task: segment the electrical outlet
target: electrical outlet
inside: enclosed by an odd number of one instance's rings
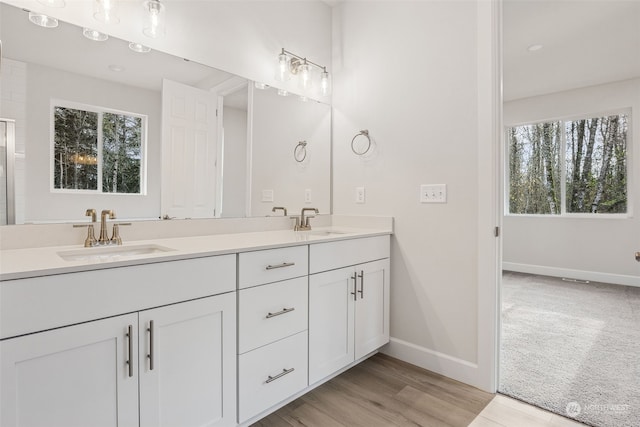
[[[428,185],[424,184],[420,186],[420,203],[447,203],[447,195],[446,184],[434,184]]]
[[[304,202],[306,203],[310,203],[312,202],[311,189],[305,189],[304,198]]]
[[[262,191],[262,202],[273,202],[274,200],[274,190],[272,189],[265,189],[263,190]]]
[[[364,204],[366,201],[365,191],[365,187],[356,187],[355,192],[355,203],[362,204]]]

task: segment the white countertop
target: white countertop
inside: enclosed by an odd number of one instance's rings
[[[85,248],[80,245],[4,250],[0,251],[0,281],[117,267],[234,253],[289,246],[301,245],[391,234],[391,230],[344,227],[318,227],[309,232],[297,232],[286,230],[224,234],[189,237],[168,238],[125,242],[122,246],[113,246],[114,249],[137,248],[150,245],[155,245],[171,250],[144,254],[112,255],[87,259],[65,260],[58,254],[71,251],[90,254],[94,254],[108,247]],[[340,234],[326,234],[331,232]]]

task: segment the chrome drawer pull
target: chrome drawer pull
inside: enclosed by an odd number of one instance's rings
[[[279,268],[294,266],[295,264],[295,262],[283,262],[282,264],[274,265],[268,265],[266,266],[266,270],[278,269]]]
[[[152,319],[149,323],[149,328],[146,329],[149,333],[149,354],[148,352],[147,357],[149,360],[149,370],[153,370],[154,368],[154,322]]]
[[[361,287],[359,291],[356,292],[360,293],[361,299],[365,298],[364,297],[364,272],[365,271],[361,270],[360,275],[359,273],[357,277],[359,277],[361,282]]]
[[[127,359],[126,363],[128,366],[128,376],[132,378],[134,374],[133,369],[133,330],[132,325],[128,325],[127,332],[125,335],[127,337],[128,345],[128,361]]]
[[[279,374],[275,376],[268,376],[268,378],[265,382],[265,383],[269,383],[278,379],[294,371],[295,369],[296,368],[293,368],[289,369],[283,369],[283,371]]]
[[[350,278],[354,280],[354,291],[350,293],[350,294],[354,296],[354,301],[357,301],[357,277],[358,277],[357,273],[354,273],[352,277]]]
[[[293,308],[284,308],[281,311],[274,313],[269,312],[266,317],[267,319],[291,312],[295,310],[295,307],[291,307]]]

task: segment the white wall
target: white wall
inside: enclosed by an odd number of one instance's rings
[[[271,208],[275,206],[286,207],[290,214],[299,214],[303,207],[314,207],[324,214],[330,213],[331,127],[331,109],[329,105],[311,101],[304,102],[297,96],[279,96],[274,89],[264,90],[254,89],[253,95],[251,194],[251,216],[274,215]],[[294,160],[294,149],[299,141],[307,141],[307,155],[303,163]],[[274,202],[262,202],[262,190],[274,190]],[[305,193],[307,189],[311,190],[311,202],[305,202]],[[283,215],[279,211],[276,215]]]
[[[640,249],[640,160],[640,79],[631,80],[507,102],[504,106],[504,126],[584,114],[588,115],[608,112],[631,107],[632,111],[628,151],[629,159],[629,184],[628,207],[629,215],[622,218],[576,218],[545,216],[528,216],[506,215],[503,220],[503,267],[510,270],[630,285],[640,286],[640,264],[634,260],[634,253]]]
[[[247,150],[247,111],[235,108],[225,106],[223,115],[224,139],[223,182],[223,190],[222,217],[245,217],[246,205]]]
[[[487,169],[491,171],[491,138],[485,138],[491,124],[478,120],[485,113],[490,120],[492,112],[491,96],[493,76],[484,69],[491,64],[491,31],[485,31],[491,25],[492,13],[489,2],[461,1],[452,2],[440,1],[412,2],[381,1],[377,2],[347,2],[334,8],[334,177],[333,188],[334,214],[378,214],[394,216],[394,236],[392,242],[391,291],[391,344],[386,351],[411,362],[487,389],[491,388],[491,368],[485,361],[485,345],[491,353],[492,340],[484,338],[496,313],[480,308],[480,291],[485,288],[492,289],[481,270],[491,270],[492,253],[487,251],[489,262],[479,266],[478,248],[485,244],[492,230],[485,219],[491,216],[491,184],[484,188]],[[446,204],[419,204],[419,184],[447,184],[448,199]],[[361,129],[368,129],[376,144],[374,154],[361,159],[350,150],[351,139]],[[354,204],[354,191],[357,186],[366,186],[366,204]],[[483,200],[478,199],[479,190],[483,191]]]
[[[104,209],[112,209],[118,214],[131,218],[157,218],[160,204],[160,93],[113,83],[106,81],[33,64],[27,64],[27,105],[26,156],[28,160],[26,167],[25,222],[38,221],[83,220],[85,209],[94,208],[99,212]],[[50,124],[52,113],[51,100],[61,100],[74,102],[147,115],[147,174],[148,188],[147,195],[120,195],[114,194],[92,195],[65,193],[66,194],[50,192],[51,156]]]

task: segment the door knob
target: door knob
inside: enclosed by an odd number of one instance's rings
[[[636,261],[640,262],[640,252],[636,252],[635,255],[635,257]]]

